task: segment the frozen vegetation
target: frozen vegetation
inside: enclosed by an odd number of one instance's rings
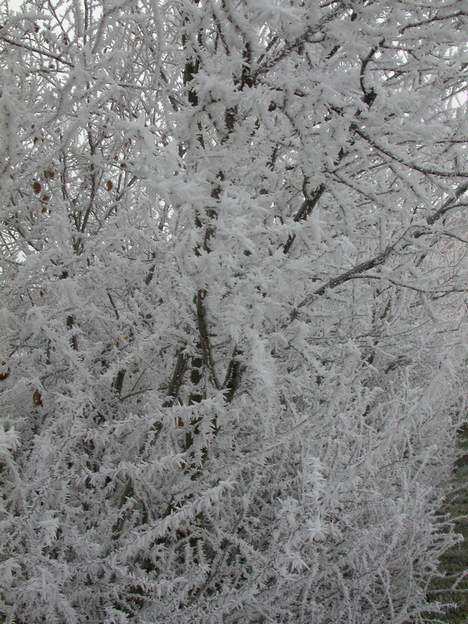
[[[0,2],[0,624],[416,624],[445,621],[444,604],[459,596],[439,575],[445,570],[460,576],[464,561],[453,562],[462,525],[449,517],[467,513],[452,489],[458,434],[466,419],[468,236],[467,219],[466,2],[457,0],[27,0],[16,11]]]

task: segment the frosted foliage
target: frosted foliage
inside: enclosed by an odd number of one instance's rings
[[[438,572],[440,555],[458,539],[441,509],[456,453],[455,437],[465,415],[466,377],[467,192],[465,82],[466,4],[460,0],[301,1],[297,0],[29,0],[17,11],[0,7],[0,622],[7,624],[405,624],[425,621],[444,606],[431,600],[427,585]]]

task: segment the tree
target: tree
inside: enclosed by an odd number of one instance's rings
[[[440,510],[455,456],[456,431],[463,419],[466,312],[466,142],[464,42],[467,23],[462,0],[321,2],[240,0],[31,0],[16,13],[4,10],[0,32],[1,112],[1,364],[1,621],[19,624],[46,622],[122,624],[311,622],[321,624],[425,621],[425,613],[442,609],[426,599],[427,584],[437,572],[439,556],[456,540],[449,520]]]

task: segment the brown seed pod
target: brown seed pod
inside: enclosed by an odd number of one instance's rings
[[[111,180],[107,180],[106,185],[106,189],[109,191],[111,191],[113,187],[113,184]]]
[[[33,403],[36,407],[41,406],[43,406],[42,400],[42,396],[39,390],[37,388],[32,395]]]
[[[47,179],[53,179],[55,176],[55,171],[52,169],[48,169],[44,171],[44,178]]]
[[[6,366],[6,362],[1,362],[0,367],[0,381],[4,381],[5,380],[9,377],[10,373],[10,368]]]
[[[38,194],[41,192],[42,188],[42,186],[40,182],[36,180],[35,180],[32,185],[33,192],[36,194]]]
[[[50,198],[50,196],[45,194],[41,196],[40,200],[44,203],[48,203],[48,202]]]

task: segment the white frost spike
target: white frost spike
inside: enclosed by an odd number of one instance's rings
[[[12,428],[6,430],[0,425],[0,459],[3,455],[4,458],[9,457],[10,453],[18,447],[19,443],[19,438],[18,433]]]
[[[321,242],[322,238],[322,233],[320,219],[320,210],[317,205],[314,209],[310,218],[309,231],[310,231],[311,239],[317,244]]]
[[[264,343],[260,340],[256,340],[253,345],[252,350],[252,364],[254,369],[267,387],[272,388],[275,382],[274,367],[272,359],[268,354]]]

